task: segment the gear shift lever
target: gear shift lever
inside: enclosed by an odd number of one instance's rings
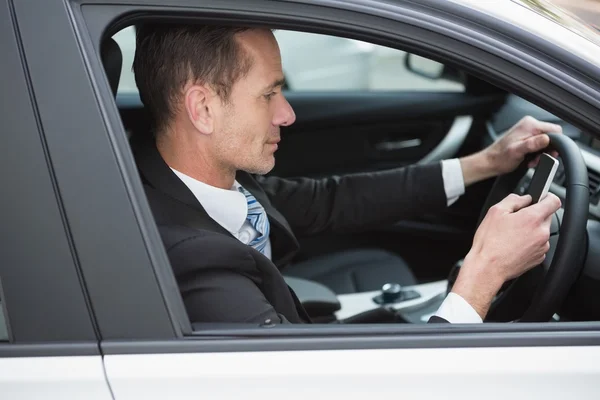
[[[420,294],[414,290],[407,290],[403,289],[401,285],[397,283],[387,283],[382,286],[381,293],[373,298],[373,301],[378,304],[390,304],[415,299],[420,297]]]
[[[382,299],[383,303],[392,303],[398,300],[402,295],[402,286],[397,283],[387,283],[382,286]]]

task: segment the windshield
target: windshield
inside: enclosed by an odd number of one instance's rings
[[[600,32],[595,28],[582,20],[573,13],[568,11],[560,6],[561,1],[533,0],[511,0],[514,2],[528,8],[536,13],[545,17],[598,45],[600,45]],[[600,13],[600,3],[598,6],[598,13]]]

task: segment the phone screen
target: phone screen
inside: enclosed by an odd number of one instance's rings
[[[534,174],[528,188],[527,193],[532,196],[532,205],[542,200],[547,195],[550,185],[554,178],[559,163],[558,160],[545,153],[543,153],[537,166]]]

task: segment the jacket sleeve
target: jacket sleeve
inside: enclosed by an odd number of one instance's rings
[[[180,284],[183,300],[191,322],[196,323],[206,322],[251,323],[261,324],[270,323],[290,323],[285,316],[277,312],[258,287],[250,278],[234,271],[214,269],[203,269],[191,276],[183,279]]]
[[[371,226],[394,223],[400,220],[415,217],[426,212],[437,212],[444,209],[447,204],[442,175],[441,162],[427,165],[418,165],[377,172],[354,174],[317,179],[304,178],[286,179],[274,177],[257,177],[258,181],[274,206],[285,217],[296,234],[308,235],[326,232],[343,233],[367,229]]]

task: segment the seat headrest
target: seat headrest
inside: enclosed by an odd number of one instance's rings
[[[116,95],[119,84],[121,74],[122,62],[122,53],[120,48],[114,39],[110,38],[103,42],[101,49],[101,59],[105,69],[113,95]]]

